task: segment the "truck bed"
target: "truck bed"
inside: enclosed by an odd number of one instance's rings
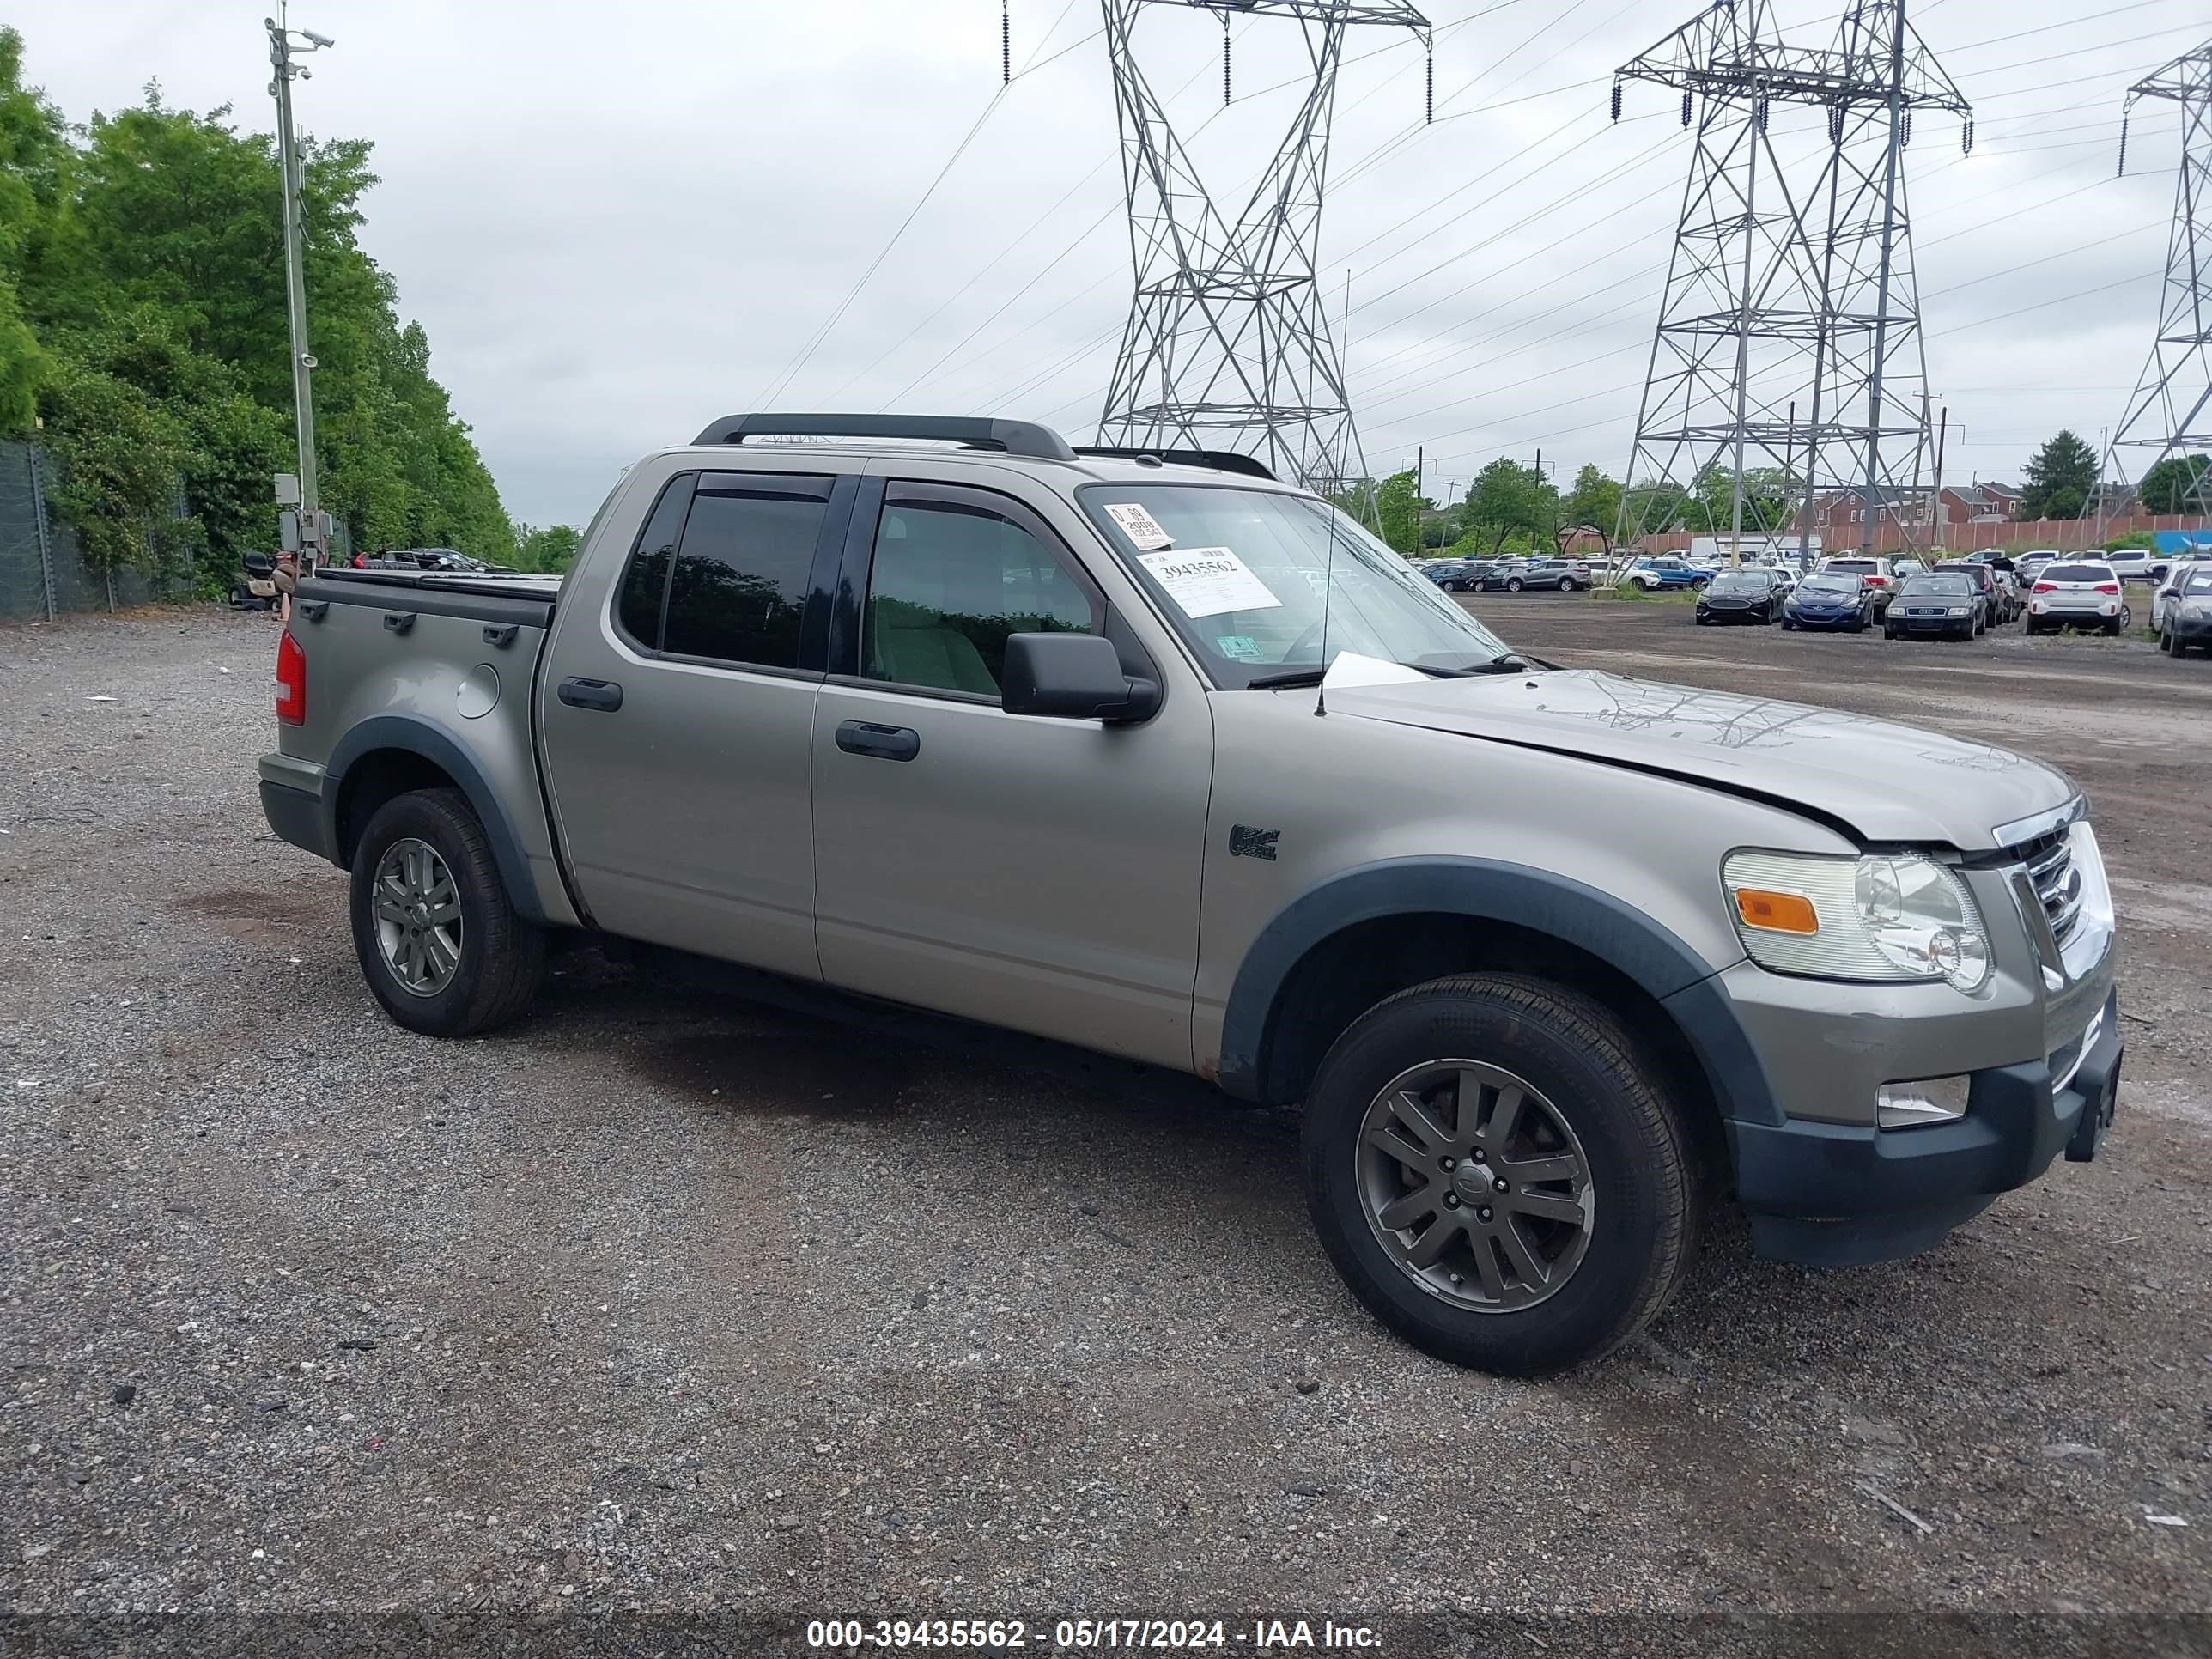
[[[561,575],[529,574],[499,575],[420,571],[361,569],[341,567],[323,568],[301,585],[296,597],[301,603],[328,602],[461,617],[500,623],[518,623],[544,629],[549,623],[564,579]]]

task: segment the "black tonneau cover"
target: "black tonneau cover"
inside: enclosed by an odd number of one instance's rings
[[[543,628],[548,626],[564,578],[556,574],[493,575],[485,574],[337,568],[325,568],[300,585],[296,599],[302,604],[323,602],[366,605],[394,611],[410,611]]]

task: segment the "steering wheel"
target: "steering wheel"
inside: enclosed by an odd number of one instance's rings
[[[1317,650],[1322,642],[1322,635],[1326,618],[1320,618],[1311,624],[1287,647],[1282,660],[1286,663],[1300,660],[1310,647]]]

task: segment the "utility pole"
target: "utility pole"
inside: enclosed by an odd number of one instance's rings
[[[295,56],[332,46],[331,39],[309,30],[295,30],[274,18],[264,19],[273,71],[270,91],[276,104],[282,202],[286,261],[287,306],[295,407],[299,501],[297,547],[303,574],[328,552],[327,523],[319,511],[311,377],[316,362],[309,349],[304,280],[303,165],[295,138],[292,106],[292,82],[295,78],[312,78],[312,70],[295,62]]]
[[[2100,465],[2094,487],[2096,491],[2095,540],[2103,542],[2106,512],[2106,484],[2104,467]],[[2100,456],[2110,459],[2110,427],[2100,427]]]
[[[1885,162],[1881,252],[1874,318],[1874,343],[1869,391],[1862,554],[1872,553],[1875,541],[1876,498],[1881,479],[1880,440],[1893,240],[1897,222],[1896,198],[1902,139],[1905,0],[1894,0],[1888,90],[1888,138]],[[1924,398],[1922,430],[1924,434]]]
[[[1826,47],[1783,38],[1772,24],[1773,0],[1712,0],[1694,19],[1616,70],[1612,113],[1620,119],[1626,82],[1653,82],[1679,95],[1681,125],[1696,134],[1624,487],[1623,539],[1640,532],[1651,504],[1729,477],[1729,533],[1737,540],[1762,528],[1749,470],[1778,464],[1795,481],[1796,538],[1802,557],[1808,550],[1817,503],[1832,526],[1867,495],[1893,500],[1906,481],[1901,447],[1910,441],[1921,466],[1929,434],[1921,414],[1925,371],[1902,158],[1915,117],[1945,112],[1962,120],[1961,148],[1971,147],[1971,107],[1904,17],[1905,0],[1846,0],[1839,28]],[[1825,147],[1788,129],[1796,112],[1816,116],[1826,131]],[[1806,402],[1808,420],[1774,419],[1793,399]],[[1861,509],[1863,537],[1871,540],[1880,509]],[[1715,501],[1707,521],[1717,532],[1723,510]]]
[[[2124,107],[2119,167],[2124,170],[2128,118],[2139,101],[2152,99],[2173,105],[2182,121],[2182,149],[2159,314],[2148,360],[2120,422],[2112,430],[2100,477],[2100,507],[2104,478],[2116,471],[2125,481],[2119,450],[2145,451],[2143,472],[2167,459],[2179,460],[2190,476],[2175,507],[2203,515],[2207,511],[2209,471],[2197,468],[2192,457],[2212,447],[2212,40],[2171,60],[2129,89]]]
[[[1934,474],[1932,488],[1933,514],[1932,542],[1939,561],[1947,540],[1947,520],[1942,501],[1942,483],[1944,453],[1948,428],[1948,404],[1940,411],[1934,454]]]
[[[1341,342],[1331,337],[1317,265],[1331,119],[1347,30],[1368,25],[1407,31],[1426,44],[1431,33],[1426,17],[1405,0],[1102,0],[1113,74],[1134,279],[1131,310],[1099,422],[1100,442],[1129,447],[1243,447],[1280,477],[1335,497],[1367,476],[1344,378]],[[1169,4],[1222,16],[1239,11],[1296,24],[1304,41],[1303,94],[1276,151],[1240,210],[1216,204],[1140,64],[1134,39],[1141,15]]]

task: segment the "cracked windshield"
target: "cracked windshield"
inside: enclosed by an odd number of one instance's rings
[[[1442,677],[1528,668],[1505,643],[1344,514],[1321,501],[1270,491],[1209,486],[1101,484],[1080,491],[1088,510],[1126,560],[1165,601],[1164,610],[1219,684],[1231,688],[1289,684],[1318,678],[1338,657],[1348,653],[1401,664]]]

